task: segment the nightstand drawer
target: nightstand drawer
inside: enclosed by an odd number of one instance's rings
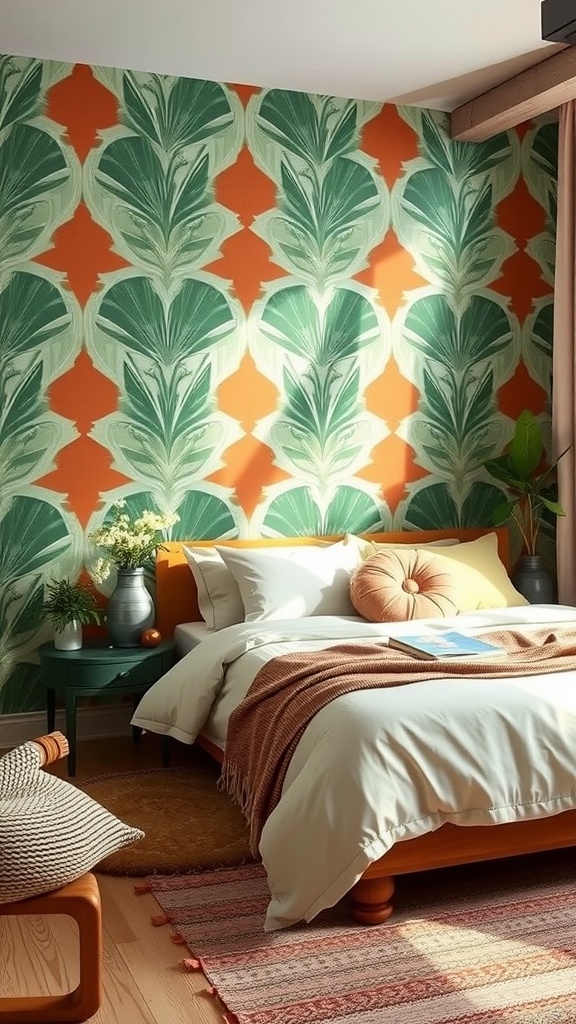
[[[138,686],[153,684],[163,672],[161,657],[151,657],[143,661],[124,661],[120,664],[93,663],[71,664],[66,665],[66,685],[72,686],[76,689],[86,688],[121,689],[127,693],[131,684]]]

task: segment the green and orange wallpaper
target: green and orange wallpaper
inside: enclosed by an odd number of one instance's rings
[[[512,433],[512,419],[525,406],[549,420],[556,187],[557,125],[543,119],[479,144],[452,143],[445,114],[423,109],[6,56],[0,62],[0,714],[43,708],[36,651],[51,632],[41,610],[45,580],[88,572],[93,554],[88,537],[120,496],[134,512],[147,508],[178,512],[173,539],[487,525],[502,494],[481,468],[481,460],[500,453]]]

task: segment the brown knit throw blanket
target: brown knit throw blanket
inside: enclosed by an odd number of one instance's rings
[[[263,825],[279,800],[290,759],[305,728],[314,715],[338,696],[355,690],[390,687],[428,680],[469,677],[487,679],[564,671],[576,668],[576,629],[567,627],[549,627],[526,633],[508,630],[492,632],[482,637],[504,649],[509,653],[496,659],[425,661],[379,644],[344,644],[317,652],[300,652],[272,658],[257,674],[245,698],[230,716],[225,754],[220,783],[241,807],[249,822],[251,850],[256,853]]]

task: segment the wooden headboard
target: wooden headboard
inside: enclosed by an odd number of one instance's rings
[[[343,535],[320,537],[287,537],[241,540],[222,540],[166,542],[163,550],[158,551],[156,559],[156,624],[163,637],[172,637],[176,625],[181,622],[200,621],[195,582],[182,550],[182,544],[197,547],[212,547],[216,544],[237,547],[258,547],[308,545],[323,541],[339,541]],[[449,538],[457,538],[462,542],[474,540],[489,533],[497,533],[499,556],[508,570],[509,566],[509,536],[506,528],[479,528],[475,529],[452,529],[428,531],[406,531],[390,533],[372,533],[363,535],[372,540],[390,543],[426,542]]]

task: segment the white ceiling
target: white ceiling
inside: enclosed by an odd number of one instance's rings
[[[414,104],[449,110],[554,53],[560,47],[541,41],[539,0],[253,0],[0,0],[0,47],[3,53],[159,72],[217,81],[293,89],[363,99]]]

